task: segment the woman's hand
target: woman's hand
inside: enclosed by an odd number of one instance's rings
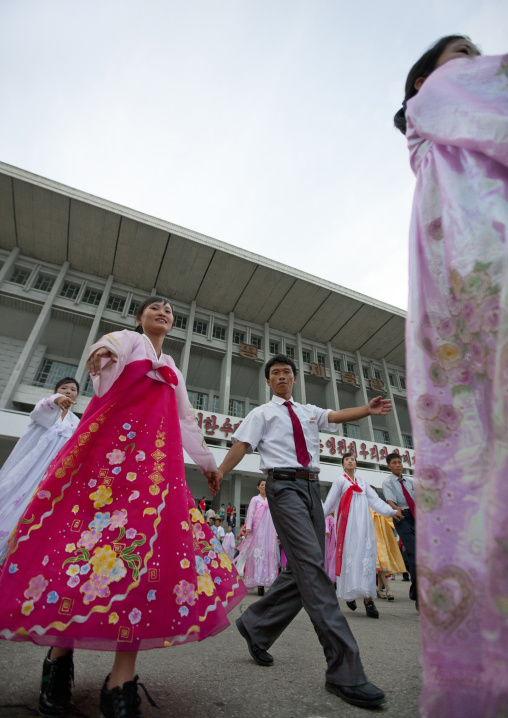
[[[109,357],[111,361],[115,363],[118,361],[118,357],[111,351],[105,347],[101,347],[92,354],[87,361],[87,370],[90,375],[100,376],[101,370],[101,359]]]
[[[54,402],[57,406],[63,410],[67,410],[69,409],[71,405],[75,405],[77,403],[68,397],[63,395],[59,395],[54,401]]]

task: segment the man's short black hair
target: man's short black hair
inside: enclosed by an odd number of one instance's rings
[[[290,366],[292,370],[295,379],[297,375],[297,369],[295,364],[293,360],[289,357],[285,355],[279,354],[270,359],[265,366],[265,375],[266,379],[269,379],[270,371],[271,367],[276,364],[285,364]]]
[[[386,458],[387,465],[389,466],[391,461],[394,459],[401,459],[401,457],[399,453],[395,452],[388,454]]]

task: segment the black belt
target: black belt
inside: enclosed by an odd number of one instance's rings
[[[289,468],[276,468],[268,470],[268,475],[272,475],[276,479],[289,479],[293,480],[299,478],[299,479],[314,480],[319,480],[319,473],[301,469]]]

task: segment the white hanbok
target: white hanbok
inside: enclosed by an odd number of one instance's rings
[[[79,418],[69,410],[62,421],[63,410],[53,402],[63,394],[57,393],[41,400],[30,414],[30,424],[15,446],[9,457],[0,471],[0,565],[7,547],[8,540],[25,510],[52,460],[74,432],[79,422]]]
[[[231,560],[233,560],[236,552],[236,540],[233,532],[229,532],[225,534],[222,543],[222,547],[224,552],[228,555]]]
[[[379,514],[390,518],[397,512],[380,498],[376,492],[361,475],[355,473],[355,482],[362,492],[353,492],[344,539],[342,570],[336,581],[337,597],[350,602],[360,598],[376,597],[376,566],[377,544],[374,526],[369,507]],[[339,506],[342,496],[352,486],[352,481],[345,472],[343,476],[334,481],[326,499],[324,507],[325,517],[334,511],[336,520],[335,525],[336,535],[340,523]]]

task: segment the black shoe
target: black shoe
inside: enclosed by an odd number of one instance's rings
[[[267,667],[273,665],[273,656],[266,651],[262,649],[252,641],[240,617],[236,622],[237,629],[247,642],[249,652],[251,656],[258,665]]]
[[[265,594],[265,587],[263,586],[259,586],[258,589],[258,596],[264,596]]]
[[[327,691],[339,696],[346,702],[352,705],[362,707],[368,708],[377,706],[385,702],[385,697],[383,692],[374,685],[369,682],[355,686],[339,686],[326,681],[325,686]]]
[[[364,603],[365,608],[367,616],[373,618],[379,618],[379,612],[376,607],[373,601],[368,602],[370,603]]]
[[[140,709],[141,699],[138,693],[138,685],[142,687],[149,702],[152,706],[157,707],[155,703],[148,693],[145,687],[142,683],[138,683],[138,676],[135,676],[134,681],[125,682],[122,687],[117,686],[109,690],[107,687],[109,676],[108,674],[101,691],[100,702],[101,718],[143,718]]]
[[[49,657],[51,653],[51,648],[47,656],[44,660],[38,710],[40,715],[50,718],[66,716],[72,708],[72,685],[74,682],[74,675],[73,656],[72,651],[61,657],[51,660]]]
[[[409,582],[410,580],[409,575],[408,573],[404,573],[402,577],[402,581]]]
[[[357,608],[356,600],[352,600],[354,601],[346,601],[346,604],[350,610],[355,611]]]

